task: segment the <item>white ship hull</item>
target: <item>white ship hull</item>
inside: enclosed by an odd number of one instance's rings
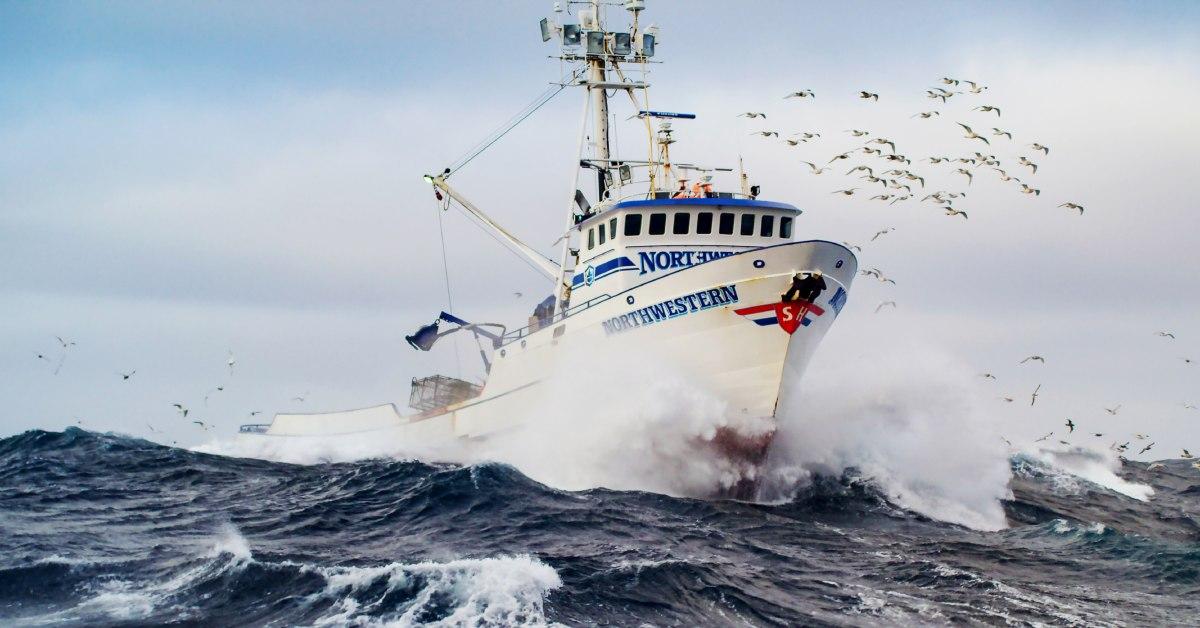
[[[488,379],[479,397],[433,412],[403,416],[390,404],[348,412],[276,415],[268,428],[239,434],[242,439],[313,439],[329,445],[340,438],[360,442],[366,435],[377,448],[393,444],[396,452],[432,449],[455,442],[473,442],[523,425],[543,388],[572,349],[594,350],[615,344],[617,355],[668,356],[676,372],[726,403],[730,415],[768,418],[772,427],[777,423],[776,408],[798,394],[801,378],[815,349],[841,309],[858,268],[855,256],[843,246],[825,241],[805,241],[752,249],[677,270],[610,296],[606,300],[497,348]],[[777,309],[797,272],[821,270],[828,286],[809,307],[799,302]],[[757,443],[723,443],[735,455],[752,456],[768,442],[773,428]]]

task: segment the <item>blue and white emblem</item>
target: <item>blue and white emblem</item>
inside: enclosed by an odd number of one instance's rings
[[[584,281],[587,286],[591,286],[594,282],[596,278],[596,272],[593,266],[589,265],[586,269],[584,275]]]

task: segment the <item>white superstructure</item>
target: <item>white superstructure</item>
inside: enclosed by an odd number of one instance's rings
[[[734,193],[717,190],[713,173],[733,170],[671,162],[672,121],[696,116],[648,110],[644,69],[654,52],[656,34],[639,28],[641,0],[627,0],[629,29],[615,32],[604,30],[601,2],[594,0],[579,12],[579,23],[542,21],[543,36],[561,41],[563,62],[577,64],[570,83],[588,91],[580,138],[580,168],[575,171],[568,200],[567,223],[559,262],[550,261],[500,225],[447,183],[453,169],[426,178],[445,202],[455,202],[512,249],[546,274],[554,291],[522,328],[510,331],[498,325],[474,325],[446,312],[438,319],[452,328],[430,325],[408,338],[414,347],[429,350],[440,336],[465,331],[490,341],[487,382],[481,387],[443,377],[415,380],[410,404],[421,411],[404,416],[391,404],[340,413],[276,415],[271,424],[243,426],[241,438],[333,438],[370,433],[377,439],[393,439],[399,452],[411,445],[481,438],[519,426],[544,382],[557,372],[566,353],[601,346],[631,355],[670,355],[676,371],[723,400],[731,413],[761,418],[768,428],[750,438],[716,434],[712,454],[760,460],[774,432],[777,406],[797,392],[809,358],[844,305],[858,265],[854,255],[839,243],[798,239],[800,211],[789,204],[761,200],[741,173]],[[609,154],[609,93],[630,99],[638,122],[647,131],[647,158],[625,161]],[[596,178],[591,196],[579,186],[582,172]],[[624,67],[642,68],[642,81],[626,77]],[[590,125],[591,145],[583,142]]]

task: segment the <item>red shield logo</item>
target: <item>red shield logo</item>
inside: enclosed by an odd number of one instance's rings
[[[807,310],[808,303],[792,302],[777,303],[775,307],[779,326],[786,331],[789,335],[794,333],[799,326]]]

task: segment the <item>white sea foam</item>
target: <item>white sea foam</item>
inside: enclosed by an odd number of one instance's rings
[[[1011,474],[1008,453],[989,413],[984,410],[986,398],[979,390],[972,369],[925,346],[900,349],[892,345],[887,354],[832,364],[808,374],[804,395],[792,407],[780,408],[780,429],[772,455],[766,497],[776,497],[813,473],[836,474],[853,467],[881,487],[895,503],[930,517],[983,530],[995,530],[1007,527],[1001,500],[1010,496],[1008,485]]]
[[[324,590],[309,597],[307,604],[337,600],[328,612],[314,623],[318,625],[411,625],[453,626],[546,625],[544,603],[547,593],[562,586],[560,578],[551,567],[530,556],[512,556],[478,559],[464,559],[445,562],[397,563],[371,567],[337,567],[303,566],[305,570],[320,574],[326,581]],[[387,597],[398,588],[410,587],[416,583],[422,586],[402,610],[391,611],[379,608]],[[427,615],[435,611],[439,619],[430,621]]]
[[[1154,494],[1153,487],[1123,479],[1117,474],[1122,464],[1117,454],[1106,448],[1083,446],[1042,446],[1027,448],[1020,453],[1024,459],[1039,465],[1051,485],[1059,492],[1073,494],[1082,494],[1086,488],[1080,481],[1103,487],[1134,499],[1146,501]]]

